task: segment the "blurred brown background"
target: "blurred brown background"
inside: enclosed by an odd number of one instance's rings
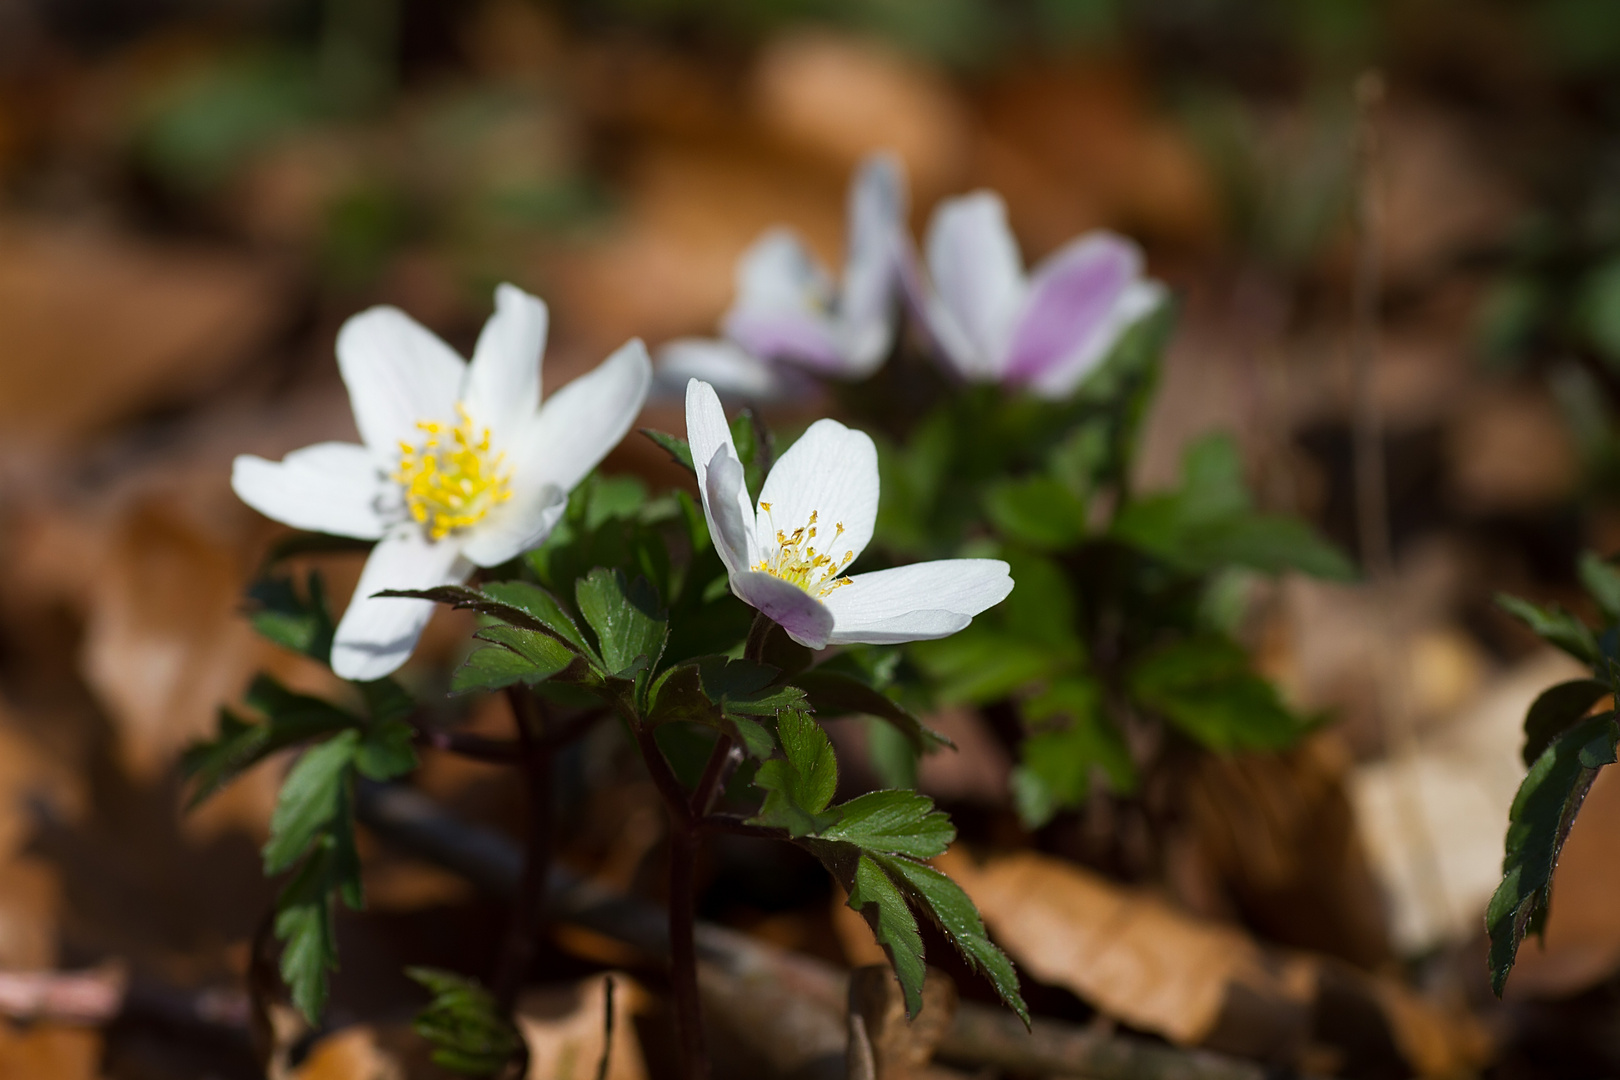
[[[0,0],[0,975],[122,963],[142,996],[113,1027],[13,1023],[0,1029],[0,1076],[238,1076],[243,1055],[163,1002],[238,984],[268,895],[256,862],[276,778],[265,770],[195,816],[181,818],[175,758],[260,667],[314,689],[322,675],[258,642],[238,615],[241,590],[276,531],[230,495],[229,459],[353,435],[331,348],[340,321],[370,303],[394,302],[466,350],[503,279],[546,297],[553,313],[546,385],[557,387],[625,340],[710,332],[730,298],[733,260],[763,227],[788,222],[828,260],[839,256],[845,181],[863,153],[892,147],[907,163],[917,229],[941,195],[996,187],[1031,261],[1089,227],[1136,236],[1183,306],[1141,469],[1147,485],[1170,483],[1184,442],[1213,428],[1237,432],[1265,507],[1304,515],[1354,552],[1350,340],[1355,195],[1374,184],[1386,210],[1375,238],[1384,268],[1374,395],[1385,426],[1395,577],[1380,587],[1281,582],[1257,596],[1250,642],[1295,703],[1339,717],[1309,762],[1344,799],[1382,899],[1355,917],[1245,909],[1242,883],[1310,876],[1311,835],[1269,842],[1230,817],[1217,776],[1175,902],[1286,943],[1365,932],[1362,960],[1475,1001],[1483,984],[1479,918],[1496,876],[1524,706],[1565,670],[1490,604],[1497,589],[1581,604],[1572,576],[1578,551],[1620,548],[1620,443],[1612,417],[1620,379],[1620,8],[1604,0],[1271,0],[573,0]],[[1620,793],[1604,778],[1570,844],[1545,954],[1527,947],[1505,1075],[1535,1074],[1536,1040],[1555,1029],[1591,1061],[1619,1061],[1611,974],[1620,962],[1610,822],[1620,821]],[[344,949],[349,1019],[402,992],[355,988],[417,946],[454,955],[478,906],[455,879],[379,856],[370,887],[378,917]],[[621,791],[614,834],[581,841],[628,883],[648,848],[645,799]],[[497,821],[515,796],[481,767],[438,764],[423,786]],[[1005,761],[930,768],[941,798],[1005,804]],[[1387,85],[1371,173],[1356,172],[1354,79],[1376,67]],[[669,482],[656,452],[631,440],[608,463]],[[826,931],[823,914],[771,931],[790,944]],[[451,651],[460,624],[444,624],[428,650]],[[647,422],[677,430],[677,414],[655,404]],[[338,595],[358,568],[334,560]]]

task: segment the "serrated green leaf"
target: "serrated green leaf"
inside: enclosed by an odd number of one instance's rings
[[[350,726],[356,719],[343,714],[302,714],[290,719],[248,722],[225,708],[220,708],[218,733],[214,740],[191,745],[182,756],[181,771],[194,784],[187,805],[194,808],[245,771],[271,755],[308,739],[319,737]]]
[[[500,1072],[521,1050],[523,1043],[521,1032],[500,1012],[495,997],[476,980],[452,972],[422,967],[406,968],[406,974],[431,992],[433,999],[413,1020],[413,1029],[434,1047],[432,1059],[436,1064],[465,1075],[484,1076]]]
[[[885,950],[902,988],[909,1018],[915,1018],[922,1006],[921,990],[926,974],[922,941],[916,920],[900,890],[873,858],[863,854],[858,857],[851,882],[845,882],[848,892],[847,906],[861,914],[869,924],[879,945]]]
[[[775,741],[764,727],[744,714],[724,709],[724,697],[718,704],[705,692],[701,669],[698,664],[686,664],[669,669],[653,684],[646,721],[653,725],[682,721],[697,723],[715,728],[733,737],[751,757],[760,760],[768,758],[775,747]]]
[[[474,633],[474,638],[489,644],[471,653],[466,664],[452,675],[451,692],[456,694],[474,691],[499,689],[520,681],[532,686],[553,678],[592,686],[599,681],[586,659],[550,633],[508,625],[495,624],[482,627]],[[501,651],[508,653],[511,659],[497,655]]]
[[[882,790],[865,794],[834,808],[836,819],[817,834],[821,839],[850,843],[866,851],[930,858],[943,854],[957,833],[946,814],[936,809],[932,799],[914,792],[901,790]]]
[[[1610,621],[1620,620],[1620,573],[1611,562],[1588,550],[1581,553],[1578,564],[1578,572],[1584,586]]]
[[[1310,722],[1286,709],[1272,684],[1250,671],[1248,658],[1238,646],[1222,638],[1200,637],[1173,643],[1144,656],[1128,672],[1127,681],[1132,697],[1170,722],[1200,744],[1215,750],[1274,749],[1290,746],[1310,730]]]
[[[335,913],[331,893],[295,883],[285,891],[274,920],[274,935],[284,943],[280,963],[281,974],[295,1005],[312,1024],[318,1024],[327,997],[327,976],[338,967],[335,934]],[[318,867],[312,859],[305,872],[318,874]],[[288,894],[296,891],[297,895],[288,900]]]
[[[1596,641],[1590,629],[1573,615],[1555,604],[1548,608],[1543,608],[1519,598],[1499,593],[1495,598],[1497,604],[1509,613],[1524,622],[1535,634],[1590,666],[1595,666],[1600,658]]]
[[[466,662],[452,673],[449,690],[453,696],[477,692],[493,692],[523,681],[537,673],[536,664],[505,647],[491,644],[478,647],[470,653]]]
[[[500,601],[480,591],[463,586],[441,586],[424,590],[382,590],[378,596],[424,599],[449,605],[455,608],[471,610],[500,620],[511,626],[550,636],[569,649],[578,652],[593,666],[601,666],[595,651],[585,645],[577,627],[564,615],[556,627],[541,616],[548,610],[529,594],[522,598],[526,606]]]
[[[416,701],[398,681],[390,678],[357,683],[365,702],[368,715],[374,724],[403,720],[416,710]]]
[[[305,752],[283,782],[270,823],[270,836],[262,852],[266,874],[281,873],[306,854],[319,835],[330,827],[341,811],[350,779],[350,772],[361,738],[359,731],[350,728]]]
[[[355,766],[361,774],[372,780],[386,781],[410,772],[417,767],[418,761],[414,745],[415,731],[410,725],[398,720],[389,720],[373,725],[365,731],[354,757]]]
[[[760,812],[753,820],[755,824],[786,829],[792,837],[816,834],[829,820],[824,813],[836,789],[838,773],[836,761],[829,738],[812,717],[801,711],[789,711],[778,717],[777,736],[785,756],[768,761],[761,765],[754,779],[755,786],[766,793]]]
[[[686,440],[673,435],[647,428],[642,428],[638,431],[644,436],[666,451],[674,462],[695,474],[690,448]]]
[[[628,582],[623,572],[597,567],[576,585],[576,602],[583,617],[596,634],[605,670],[611,675],[625,675],[639,659],[649,668],[656,667],[667,639],[668,627],[656,593],[643,577]]]
[[[863,714],[877,717],[895,726],[920,754],[939,747],[954,745],[946,737],[926,727],[915,715],[879,690],[844,672],[818,667],[793,676],[790,683],[804,691],[815,713],[825,719],[852,714]]]
[[[522,581],[491,582],[483,586],[482,592],[496,602],[524,613],[560,637],[583,655],[592,655],[592,651],[578,627],[557,598],[538,586]]]
[[[986,488],[984,500],[986,515],[1003,536],[1040,551],[1061,551],[1077,545],[1086,536],[1086,504],[1057,480],[1047,476],[1038,475],[1024,478],[1000,480]]]
[[[1613,689],[1606,683],[1593,679],[1579,679],[1558,684],[1543,692],[1530,707],[1524,724],[1525,744],[1522,750],[1522,758],[1527,766],[1533,765],[1555,738],[1582,720],[1603,697],[1612,695]]]
[[[872,855],[871,859],[892,875],[910,900],[927,913],[969,963],[989,980],[1003,1002],[1017,1013],[1027,1026],[1031,1023],[1029,1011],[1020,993],[1017,974],[1009,958],[989,939],[978,911],[967,894],[946,875],[930,866],[897,856]]]
[[[1486,926],[1491,943],[1488,964],[1493,989],[1500,996],[1524,936],[1543,925],[1558,856],[1581,804],[1600,767],[1616,760],[1616,740],[1620,730],[1612,713],[1585,720],[1552,741],[1532,766],[1514,799],[1506,838],[1503,879],[1487,907]]]

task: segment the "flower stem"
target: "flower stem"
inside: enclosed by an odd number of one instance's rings
[[[507,688],[517,734],[527,810],[523,874],[518,895],[511,916],[493,991],[503,1013],[510,1013],[533,958],[543,928],[546,882],[549,874],[553,842],[552,757],[555,743],[547,737],[547,719],[540,701],[522,687]]]

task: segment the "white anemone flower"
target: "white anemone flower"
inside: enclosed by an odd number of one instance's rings
[[[432,333],[394,307],[376,307],[348,319],[337,337],[337,357],[363,445],[328,441],[291,452],[279,463],[244,454],[234,461],[232,486],[242,501],[269,517],[297,528],[378,541],[364,566],[356,591],[336,631],[330,664],[339,676],[356,680],[380,679],[408,659],[435,605],[427,601],[374,596],[386,589],[421,589],[464,582],[476,567],[495,567],[540,544],[559,520],[570,492],[623,437],[643,405],[651,380],[650,361],[640,340],[633,340],[541,404],[541,362],[548,326],[545,302],[507,284],[496,290],[496,310],[481,332],[470,364]]]
[[[908,244],[905,231],[907,199],[903,167],[895,156],[881,153],[865,159],[852,178],[848,198],[847,256],[841,282],[837,282],[790,228],[768,229],[738,260],[735,301],[721,321],[723,339],[685,338],[670,342],[659,350],[659,383],[675,393],[693,376],[709,382],[726,394],[759,400],[787,397],[808,386],[807,375],[854,381],[870,376],[887,357],[898,331],[902,264]]]
[[[732,593],[779,624],[794,641],[813,649],[844,643],[886,644],[945,637],[967,627],[972,617],[1004,599],[1014,587],[1006,562],[988,559],[939,560],[855,575],[846,572],[872,538],[878,506],[879,480],[876,449],[870,437],[831,419],[819,419],[782,455],[764,481],[757,508],[750,503],[743,472],[718,396],[712,386],[694,378],[687,386],[687,434],[712,540],[726,567]]]
[[[1166,299],[1163,284],[1144,277],[1142,253],[1132,241],[1100,229],[1069,242],[1027,275],[1000,196],[988,190],[942,201],[932,218],[926,240],[926,258],[931,288],[910,275],[905,279],[924,323],[945,359],[966,380],[1024,386],[1044,398],[1065,398],[1104,361],[1122,334]]]

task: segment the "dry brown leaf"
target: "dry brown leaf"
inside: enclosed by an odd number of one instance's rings
[[[93,1080],[101,1074],[99,1068],[102,1051],[102,1035],[93,1028],[53,1024],[18,1025],[0,1019],[0,1080]]]
[[[303,1062],[287,1076],[287,1080],[406,1080],[406,1070],[399,1058],[380,1043],[377,1032],[368,1025],[355,1025],[326,1036],[317,1042]]]
[[[275,326],[283,302],[275,279],[256,263],[238,256],[188,248],[156,247],[125,235],[14,222],[0,224],[0,356],[0,418],[9,436],[54,442],[80,435],[118,419],[212,386]]]
[[[593,1080],[600,1076],[608,1080],[646,1080],[648,1074],[633,1018],[648,1007],[647,994],[635,981],[620,973],[607,973],[580,981],[572,987],[528,992],[519,1001],[515,1015],[530,1052],[529,1076],[534,1080]],[[605,1050],[608,1054],[606,1071],[601,1070]]]
[[[1416,1076],[1447,1077],[1471,1072],[1489,1060],[1490,1042],[1473,1018],[1436,1007],[1391,978],[1367,975],[1331,958],[1264,947],[1237,927],[1187,916],[1153,895],[1120,886],[1078,867],[1038,853],[1020,853],[975,863],[956,854],[940,863],[971,895],[995,938],[1030,977],[1075,991],[1105,1015],[1178,1042],[1297,1067],[1333,1054],[1354,1056],[1372,1039],[1392,1045]],[[1357,1017],[1357,1025],[1340,1024],[1344,1015]]]
[[[1578,481],[1579,463],[1568,423],[1548,394],[1531,384],[1483,387],[1468,395],[1466,406],[1458,409],[1448,429],[1448,458],[1454,490],[1464,509],[1477,514],[1520,512],[1549,507],[1570,495]]]

